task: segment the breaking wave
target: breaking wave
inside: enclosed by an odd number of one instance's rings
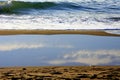
[[[20,0],[18,1],[12,1],[12,4],[8,6],[4,5],[1,5],[2,1],[0,4],[0,29],[120,29],[120,0]]]
[[[46,9],[61,10],[75,10],[86,11],[91,12],[89,11],[100,12],[107,12],[107,13],[111,12],[116,13],[120,13],[120,1],[118,0],[100,0],[102,1],[98,0],[74,0],[76,1],[72,0],[57,0],[59,1],[53,0],[38,0],[41,2],[36,1],[38,2],[19,1],[12,1],[12,4],[9,6],[0,6],[0,13],[12,13],[19,12],[23,10],[29,11],[31,9],[38,9],[42,10]]]

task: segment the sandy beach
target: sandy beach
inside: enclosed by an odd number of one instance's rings
[[[34,35],[33,34],[38,35],[42,34],[40,35],[47,35],[60,34],[76,34],[89,35],[103,36],[120,36],[120,34],[116,34],[108,33],[103,30],[38,30],[40,29],[36,30],[38,29],[33,30],[35,29],[31,30],[13,30],[15,29],[11,30],[7,29],[9,30],[0,30],[0,35],[19,35],[28,34],[26,35],[30,34]]]
[[[0,80],[120,80],[120,66],[48,66],[44,67],[46,66],[42,66],[40,67],[1,67],[0,70]]]
[[[120,80],[120,0],[1,0],[0,3],[0,80]]]

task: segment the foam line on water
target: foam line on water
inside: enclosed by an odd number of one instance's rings
[[[96,14],[85,12],[78,12],[80,11],[75,12],[59,11],[60,10],[53,12],[55,11],[51,12],[49,10],[47,11],[40,11],[40,14],[39,15],[33,12],[33,13],[30,14],[32,15],[18,15],[20,16],[16,15],[0,15],[0,29],[120,29],[120,21],[111,21],[111,18],[109,21],[109,17],[114,16],[119,16],[116,14],[108,14],[110,15],[104,14]]]

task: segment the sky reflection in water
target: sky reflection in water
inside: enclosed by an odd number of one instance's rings
[[[19,35],[15,36],[0,36],[0,66],[40,66],[59,65],[120,65],[120,37],[107,37],[97,36],[79,35]]]

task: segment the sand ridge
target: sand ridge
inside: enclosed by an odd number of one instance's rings
[[[46,30],[48,29],[44,30],[38,30],[40,29],[36,30],[38,29],[30,30],[16,30],[12,29],[14,30],[8,30],[10,29],[6,30],[8,29],[4,30],[0,30],[0,35],[20,35],[27,34],[28,35],[29,34],[34,35],[32,34],[39,35],[49,35],[62,34],[76,34],[89,35],[103,36],[120,36],[120,34],[112,34],[108,33],[103,30]]]

